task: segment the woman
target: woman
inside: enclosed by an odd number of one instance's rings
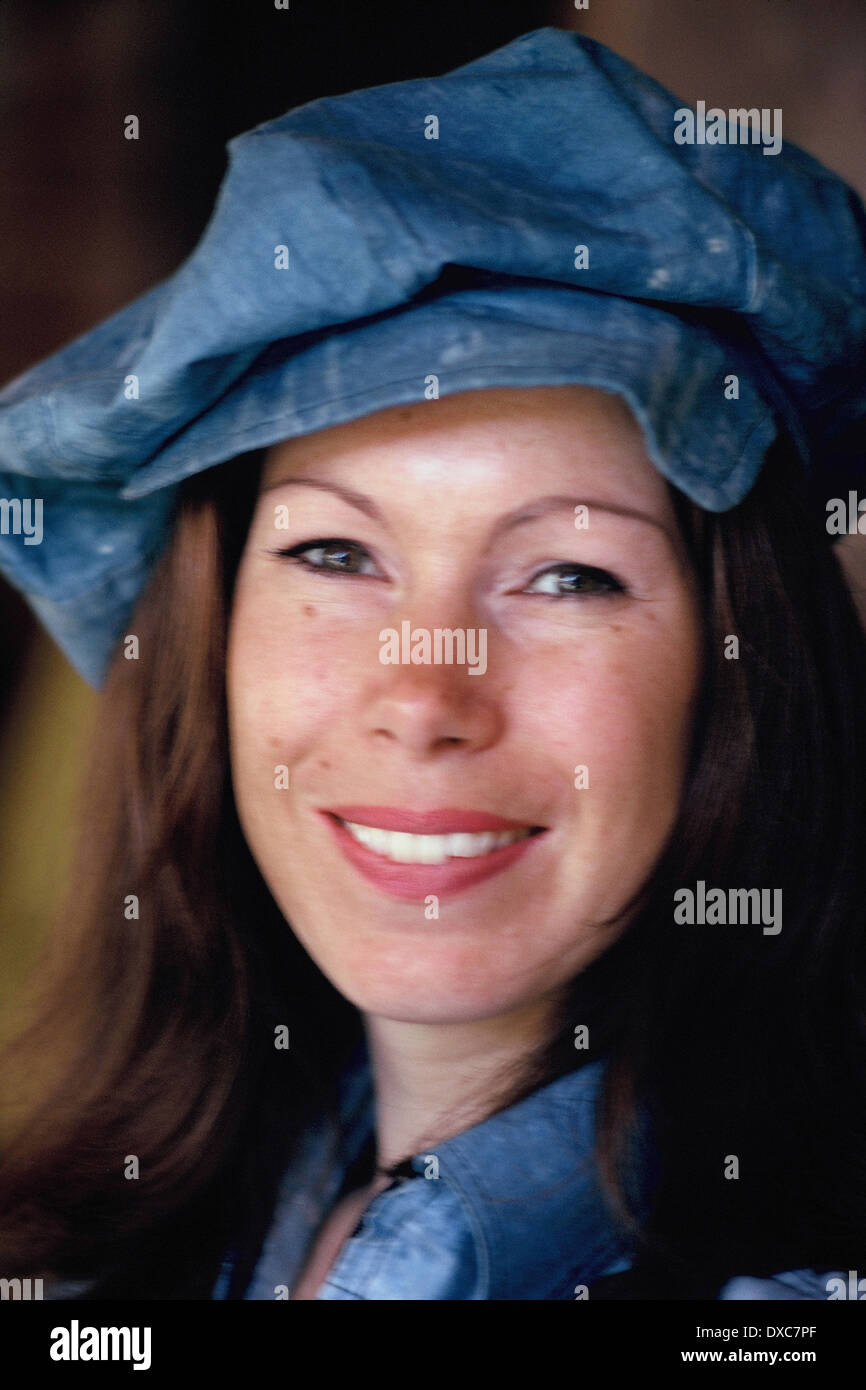
[[[864,222],[854,194],[799,151],[679,145],[674,99],[600,45],[546,28],[449,75],[313,103],[240,138],[209,230],[178,274],[4,390],[0,438],[8,492],[38,478],[53,548],[3,546],[6,569],[104,699],[76,875],[33,1019],[5,1056],[7,1123],[0,1182],[3,1268],[50,1279],[52,1297],[299,1299],[829,1298],[866,1250],[863,1019],[864,641],[825,529],[829,457],[843,476],[864,409]]]

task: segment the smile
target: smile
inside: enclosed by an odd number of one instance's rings
[[[345,859],[370,883],[388,895],[414,901],[423,900],[430,894],[452,894],[465,890],[517,864],[530,849],[544,837],[546,828],[474,811],[447,809],[421,812],[398,808],[358,806],[342,806],[320,811]]]
[[[537,832],[531,827],[518,831],[472,833],[462,832],[444,835],[428,835],[386,830],[361,824],[344,821],[342,823],[356,841],[385,858],[398,863],[440,864],[451,858],[471,859],[483,856]]]

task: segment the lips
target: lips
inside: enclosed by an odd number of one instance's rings
[[[434,835],[466,832],[477,833],[486,831],[527,830],[534,828],[531,823],[521,822],[472,810],[446,808],[426,811],[416,811],[400,808],[360,805],[352,804],[326,808],[326,813],[334,815],[342,820],[391,831]]]
[[[420,812],[401,808],[352,805],[335,806],[321,812],[345,858],[370,882],[393,897],[411,900],[458,892],[507,869],[520,860],[543,835],[545,828],[477,811],[451,808]]]

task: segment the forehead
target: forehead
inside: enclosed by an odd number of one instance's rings
[[[647,456],[642,430],[622,397],[596,388],[570,386],[501,388],[457,393],[434,400],[394,406],[343,424],[273,444],[266,452],[261,484],[266,489],[301,474],[322,476],[351,485],[352,476],[387,487],[423,485],[447,475],[449,485],[469,491],[495,487],[497,469],[508,468],[509,476],[529,487],[568,480],[602,490],[614,500],[636,500],[667,514],[671,505],[666,484]]]

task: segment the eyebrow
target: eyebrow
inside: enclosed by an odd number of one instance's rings
[[[261,490],[261,495],[265,495],[273,490],[290,486],[306,486],[335,494],[351,505],[383,525],[387,525],[384,516],[373,500],[363,494],[335,483],[302,477],[293,477],[280,480],[269,485]]]
[[[552,494],[535,500],[499,518],[493,527],[490,539],[494,539],[522,525],[528,524],[554,512],[564,510],[572,511],[578,505],[645,523],[657,529],[676,547],[676,543],[668,528],[662,521],[634,508],[561,494]],[[302,477],[294,477],[277,481],[262,489],[262,496],[278,488],[290,486],[306,486],[334,494],[389,529],[386,519],[377,505],[367,495],[333,482]]]

